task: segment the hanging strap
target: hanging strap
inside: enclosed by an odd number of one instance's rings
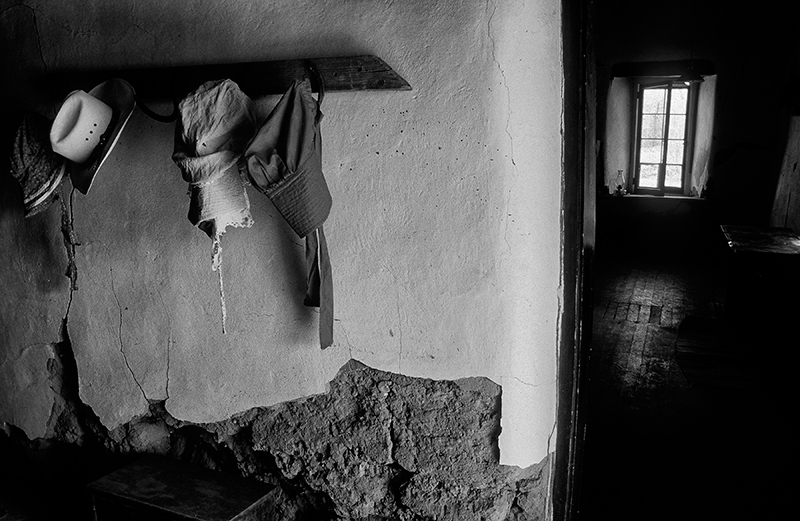
[[[306,266],[308,271],[306,296],[303,304],[312,307],[319,307],[320,312],[319,325],[320,348],[327,348],[333,344],[333,318],[334,314],[332,277],[330,259],[322,225],[306,237]]]
[[[333,323],[334,311],[332,273],[326,238],[322,226],[306,235],[306,244],[307,290],[304,305],[319,308],[319,336],[321,349],[325,349],[333,344]],[[307,60],[306,65],[308,70],[315,79],[318,93],[315,123],[318,126],[322,118],[321,106],[325,93],[324,81],[321,75],[311,60]]]

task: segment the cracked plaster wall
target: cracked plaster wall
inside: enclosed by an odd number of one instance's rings
[[[61,188],[74,217],[78,291],[70,292],[58,203],[34,219],[23,220],[13,181],[3,178],[1,237],[0,363],[2,394],[0,418],[23,429],[29,437],[43,436],[53,398],[45,366],[65,316],[77,361],[81,396],[110,430],[148,411],[148,400],[162,400],[173,417],[192,422],[216,422],[240,411],[321,393],[343,363],[353,357],[373,367],[438,380],[484,375],[503,387],[500,461],[526,467],[547,455],[555,420],[557,326],[560,300],[561,80],[560,1],[325,2],[193,2],[46,0],[2,3],[4,72],[21,80],[3,92],[53,118],[53,106],[37,94],[29,73],[68,68],[184,64],[368,53],[379,55],[412,84],[410,92],[329,93],[323,105],[323,166],[335,203],[326,227],[332,257],[336,300],[335,345],[321,352],[316,341],[316,314],[303,306],[302,246],[266,198],[250,190],[254,228],[229,230],[223,238],[223,266],[227,299],[227,335],[222,335],[216,274],[210,270],[211,242],[188,222],[186,187],[172,161],[173,126],[156,123],[137,111],[87,196]],[[258,102],[266,112],[278,99],[269,97]]]

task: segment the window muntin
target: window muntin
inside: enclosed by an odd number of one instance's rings
[[[690,83],[674,80],[664,80],[647,84],[637,83],[637,123],[637,133],[634,154],[635,175],[634,180],[635,190],[645,193],[683,193],[687,170],[689,142],[691,135],[691,101],[695,92]]]

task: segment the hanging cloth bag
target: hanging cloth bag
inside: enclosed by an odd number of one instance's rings
[[[304,302],[306,306],[319,307],[319,330],[320,344],[323,349],[333,344],[333,292],[330,261],[323,226],[332,206],[332,199],[322,172],[320,122],[323,116],[320,107],[325,92],[321,82],[317,101],[313,98],[310,80],[295,80],[259,129],[244,154],[251,185],[268,197],[298,236],[306,240],[307,291]]]
[[[245,182],[240,172],[243,151],[256,130],[256,119],[251,100],[241,91],[236,83],[230,80],[219,80],[206,83],[182,100],[178,107],[179,113],[173,158],[189,185],[190,201],[188,217],[191,223],[205,232],[213,240],[212,269],[218,272],[223,332],[225,332],[225,303],[221,267],[221,237],[227,226],[248,227],[252,225],[249,202],[245,188]]]

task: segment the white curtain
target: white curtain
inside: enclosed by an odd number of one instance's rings
[[[634,111],[632,90],[634,82],[628,78],[614,78],[608,90],[604,154],[605,184],[611,194],[616,189],[617,183],[618,171],[622,170],[625,183],[629,180],[631,169],[630,161],[631,155],[633,120]]]
[[[693,159],[691,167],[691,195],[702,195],[708,181],[714,118],[716,79],[716,75],[704,77],[704,82],[699,85],[697,112],[695,141]]]

